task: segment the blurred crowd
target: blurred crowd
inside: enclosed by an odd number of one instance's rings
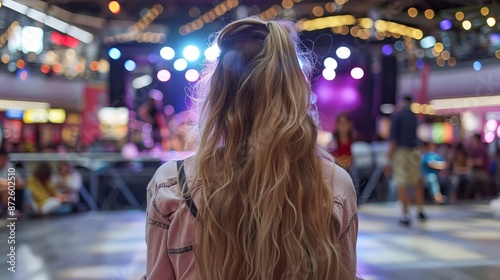
[[[452,144],[446,143],[419,142],[418,148],[420,155],[420,169],[426,192],[426,197],[437,203],[453,202],[462,199],[484,199],[494,197],[500,194],[500,149],[494,154],[489,153],[487,144],[482,141],[481,135],[476,134],[467,138],[462,142]],[[340,113],[336,118],[332,141],[327,148],[336,159],[338,163],[352,174],[360,194],[369,177],[373,174],[377,164],[377,160],[373,160],[371,169],[367,171],[366,164],[362,163],[366,153],[358,153],[352,149],[353,145],[358,147],[362,144],[367,146],[371,154],[376,153],[370,144],[357,140],[353,122],[348,113]],[[391,180],[392,174],[385,174],[386,183],[391,187],[395,187]],[[386,157],[387,151],[383,151],[381,156]],[[358,175],[365,174],[364,178]],[[389,144],[384,142],[387,148]]]
[[[78,170],[73,167],[69,162],[60,162],[55,165],[45,162],[34,163],[31,169],[19,165],[15,166],[10,162],[8,153],[0,150],[0,215],[21,217],[27,214],[40,216],[69,213],[75,211],[80,211],[85,208],[80,202],[80,190],[82,187],[82,177]],[[29,174],[19,174],[29,170]],[[14,194],[8,191],[14,189]],[[11,187],[9,190],[9,181]],[[23,177],[27,177],[26,181]]]

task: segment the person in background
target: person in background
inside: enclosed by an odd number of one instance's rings
[[[481,140],[481,135],[476,134],[471,137],[470,155],[472,162],[472,174],[470,187],[466,193],[466,198],[469,198],[482,195],[487,196],[489,195],[488,186],[489,188],[489,171],[490,163],[489,156],[487,151],[486,146]]]
[[[337,116],[334,130],[333,135],[333,151],[332,155],[338,160],[339,164],[347,170],[349,170],[351,166],[352,160],[351,146],[354,141],[354,132],[353,125],[352,121],[350,117],[347,113],[343,112]]]
[[[32,175],[28,179],[26,184],[36,205],[38,212],[43,215],[68,213],[72,211],[72,206],[67,202],[69,201],[67,195],[58,194],[51,181],[52,171],[51,165],[45,162],[41,162],[36,167]]]
[[[0,150],[0,202],[2,209],[0,209],[0,213],[9,213],[5,210],[7,210],[9,205],[9,201],[15,205],[14,217],[22,217],[23,213],[24,193],[24,181],[18,176],[14,175],[14,177],[10,176],[11,172],[8,170],[15,167],[9,160],[9,154],[4,150]],[[15,183],[15,187],[14,194],[15,200],[9,200],[9,184]]]
[[[77,170],[67,162],[62,162],[58,164],[57,173],[54,173],[51,179],[53,185],[58,193],[67,196],[69,202],[70,202],[74,205],[78,204],[80,200],[79,192],[82,186],[82,177],[79,171]]]
[[[445,159],[440,155],[436,151],[436,144],[428,142],[430,143],[424,143],[424,152],[422,158],[422,170],[425,180],[426,185],[430,190],[434,200],[437,203],[446,203],[446,197],[442,195],[439,173],[447,167]]]
[[[144,121],[152,125],[152,137],[155,144],[156,145],[162,146],[162,141],[168,137],[169,129],[166,121],[164,117],[163,109],[163,105],[161,99],[157,96],[150,96],[148,101],[142,104],[138,109],[138,116]]]
[[[389,174],[392,172],[395,178],[397,186],[398,199],[402,207],[402,215],[400,219],[400,223],[406,226],[410,224],[409,210],[410,198],[408,188],[413,185],[416,204],[418,208],[418,218],[422,221],[426,220],[423,207],[424,201],[424,195],[423,182],[420,169],[421,162],[420,153],[418,146],[417,131],[418,121],[417,116],[409,109],[413,99],[408,96],[401,99],[399,106],[400,110],[393,114],[391,123],[390,138],[390,146],[388,156],[389,162],[385,172]]]
[[[466,198],[467,191],[470,187],[470,180],[472,168],[472,160],[471,158],[462,144],[457,146],[453,160],[452,169],[452,182],[454,191],[453,195],[450,195],[450,201],[454,201],[458,198]]]

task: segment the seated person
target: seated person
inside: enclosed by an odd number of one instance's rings
[[[3,150],[0,150],[0,201],[2,209],[0,209],[1,214],[8,211],[6,211],[9,207],[9,203],[14,204],[15,210],[12,212],[8,212],[15,214],[8,216],[18,217],[22,216],[22,209],[24,198],[24,184],[23,180],[19,176],[15,176],[15,172],[9,172],[9,169],[14,168],[13,164],[9,162],[9,157],[7,152]],[[14,187],[14,199],[16,200],[9,199],[9,187]],[[10,175],[14,173],[14,176]]]
[[[35,169],[32,175],[27,179],[27,186],[32,194],[33,199],[36,204],[38,212],[43,215],[64,213],[71,212],[72,206],[66,202],[68,202],[68,197],[58,193],[52,184],[51,179],[52,171],[51,166],[47,163],[41,161]]]
[[[433,198],[436,203],[445,203],[446,197],[442,195],[440,182],[439,181],[439,175],[440,171],[446,169],[446,162],[443,157],[436,153],[436,145],[433,143],[424,143],[424,153],[422,159],[422,170],[425,180],[426,185],[430,188]]]
[[[68,201],[74,205],[78,204],[80,200],[79,193],[80,189],[82,185],[82,178],[80,172],[77,170],[67,162],[58,163],[57,172],[53,174],[51,179],[52,183],[55,188],[57,192],[68,197]]]

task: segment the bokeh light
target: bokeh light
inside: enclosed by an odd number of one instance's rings
[[[120,12],[121,8],[120,4],[116,1],[110,1],[108,5],[109,10],[114,14],[118,14]]]
[[[200,76],[199,72],[196,70],[194,69],[190,69],[186,71],[185,76],[186,80],[190,82],[194,82],[198,80]]]
[[[433,19],[435,15],[435,13],[432,9],[429,9],[425,10],[424,14],[427,19]]]
[[[445,31],[451,29],[452,27],[452,22],[450,20],[446,19],[440,22],[440,28]]]
[[[186,60],[182,58],[180,58],[176,60],[173,65],[175,70],[180,71],[182,71],[186,69],[188,64]]]
[[[17,76],[18,79],[22,81],[26,81],[28,78],[29,74],[27,69],[19,69],[16,76]]]
[[[341,59],[345,59],[349,58],[351,54],[351,50],[347,47],[344,46],[340,47],[336,50],[336,52],[337,56]]]
[[[160,51],[160,55],[162,58],[166,60],[170,60],[174,58],[175,56],[175,52],[173,48],[169,47],[163,47]]]
[[[483,139],[484,137],[484,142],[489,143],[493,142],[495,139],[495,133],[493,132],[487,132],[486,134],[485,132]]]
[[[487,131],[494,131],[496,130],[498,126],[498,122],[495,120],[492,119],[487,121],[485,127]]]
[[[17,60],[16,64],[17,68],[24,68],[26,65],[25,61],[21,59]]]
[[[482,65],[480,61],[475,61],[473,64],[473,69],[476,71],[480,71],[482,69]]]
[[[427,49],[433,47],[436,43],[437,42],[435,37],[433,36],[425,36],[420,42],[421,47],[425,49]]]
[[[121,53],[119,49],[115,48],[111,48],[108,53],[109,57],[115,60],[119,59],[121,57]]]
[[[167,115],[173,115],[174,111],[175,111],[173,106],[171,105],[166,105],[164,108],[164,113]]]
[[[159,59],[158,55],[154,53],[152,53],[148,55],[148,61],[153,64],[157,63]]]
[[[41,72],[45,74],[48,74],[50,71],[50,66],[46,64],[43,64],[40,68]]]
[[[469,30],[472,28],[472,24],[471,21],[467,20],[466,20],[462,22],[462,26],[465,30]]]
[[[213,45],[205,50],[204,53],[205,58],[209,61],[213,61],[217,59],[218,58],[220,54],[220,50],[218,46],[217,45]]]
[[[383,46],[382,49],[382,53],[387,56],[391,55],[393,51],[393,49],[391,45],[387,44]]]
[[[489,17],[486,21],[488,25],[488,26],[493,27],[494,27],[496,23],[496,19],[493,17]]]
[[[7,54],[3,54],[1,57],[1,59],[2,63],[6,64],[9,63],[10,59],[10,56]]]
[[[186,47],[185,47],[183,51],[183,55],[186,60],[190,61],[194,61],[198,59],[200,55],[200,51],[199,50],[196,46],[190,45]]]
[[[414,7],[412,7],[408,9],[408,15],[413,18],[415,18],[418,14],[418,10]]]
[[[364,71],[363,69],[359,67],[356,67],[351,70],[351,75],[353,78],[358,80],[364,77]]]
[[[92,61],[89,66],[90,70],[95,72],[99,70],[99,62],[97,61]]]
[[[325,57],[324,64],[323,62],[325,68],[333,70],[337,69],[338,65],[338,63],[335,59],[331,57],[327,57],[326,59]]]
[[[325,79],[330,81],[335,79],[336,78],[336,74],[335,70],[327,68],[326,68],[322,71],[322,75],[324,78]]]
[[[168,70],[164,69],[158,71],[157,76],[158,80],[162,82],[166,82],[171,79],[171,74]]]
[[[136,68],[136,63],[132,60],[127,60],[124,64],[125,69],[130,72],[135,70]]]

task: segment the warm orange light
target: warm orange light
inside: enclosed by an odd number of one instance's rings
[[[99,69],[99,63],[98,61],[94,61],[90,63],[90,70],[94,71],[98,71]]]
[[[84,64],[80,62],[76,64],[75,69],[78,73],[83,72],[83,71],[85,68]]]
[[[10,60],[10,58],[8,54],[4,54],[3,56],[2,54],[1,61],[5,64],[7,64]]]
[[[20,67],[20,69],[25,67],[26,66],[24,60],[20,59],[18,61],[17,59],[16,65],[19,69]]]
[[[415,18],[418,14],[418,10],[416,8],[412,7],[407,10],[409,11],[407,11],[409,16],[413,18]]]
[[[116,1],[110,1],[108,5],[109,10],[114,14],[118,14],[119,13],[121,9],[120,4]]]
[[[53,69],[54,73],[58,74],[61,73],[62,69],[62,65],[59,63],[57,63],[53,65]]]
[[[47,74],[48,74],[50,70],[50,66],[46,64],[43,64],[40,69],[42,73]]]

